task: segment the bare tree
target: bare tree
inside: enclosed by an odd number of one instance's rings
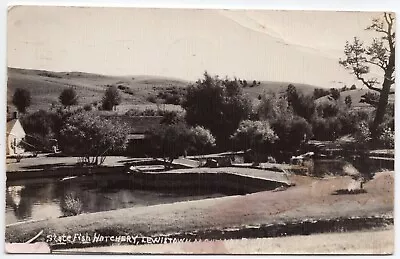
[[[344,50],[346,59],[338,61],[347,69],[351,70],[351,73],[355,75],[357,79],[363,83],[366,87],[379,93],[379,99],[373,124],[371,129],[372,137],[376,139],[377,137],[377,130],[379,126],[383,121],[390,94],[394,94],[394,92],[391,88],[395,81],[395,27],[395,21],[394,14],[390,13],[384,13],[383,17],[373,19],[372,24],[365,30],[375,31],[383,35],[378,38],[373,38],[372,43],[368,46],[364,46],[364,43],[355,37],[352,43],[347,41]],[[379,81],[377,77],[371,77],[370,72],[371,66],[377,67],[383,70],[384,75],[383,82]]]

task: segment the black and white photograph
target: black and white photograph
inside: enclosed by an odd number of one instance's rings
[[[345,11],[112,7],[16,5],[7,9],[6,88],[6,137],[5,229],[5,253],[102,254],[262,254],[274,255],[331,254],[381,255],[394,253],[395,75],[396,13],[392,11]]]

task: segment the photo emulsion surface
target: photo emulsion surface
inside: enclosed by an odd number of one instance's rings
[[[21,253],[238,254],[392,254],[394,249],[394,121],[395,65],[395,14],[391,12],[362,12],[132,8],[15,6],[8,9],[7,24],[7,88],[5,250],[9,253]]]

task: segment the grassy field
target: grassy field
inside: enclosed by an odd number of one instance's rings
[[[30,90],[32,95],[32,104],[28,111],[35,111],[41,109],[49,109],[52,103],[59,103],[58,98],[63,89],[70,87],[74,87],[79,96],[79,101],[80,105],[90,104],[100,101],[108,85],[114,85],[118,87],[123,87],[129,91],[120,91],[122,96],[122,102],[118,109],[119,111],[123,112],[133,108],[143,109],[157,105],[147,101],[147,97],[152,94],[156,94],[163,89],[174,86],[177,87],[186,87],[188,82],[182,80],[144,76],[128,77],[118,77],[84,73],[78,72],[53,72],[33,70],[29,70],[9,68],[8,71],[7,97],[7,104],[11,106],[12,96],[16,88],[22,88]],[[178,105],[166,105],[165,109],[179,109]]]
[[[348,90],[340,93],[339,104],[344,106],[345,104],[345,97],[350,96],[352,100],[352,108],[358,109],[363,108],[363,109],[367,108],[372,108],[372,106],[366,103],[360,103],[361,97],[362,96],[367,93],[371,91],[371,90],[365,88],[363,89]],[[330,102],[333,100],[329,100],[329,96],[325,96],[318,99],[317,98],[317,103]],[[390,103],[394,103],[395,98],[395,94],[389,96],[389,101]]]
[[[28,109],[29,113],[41,109],[48,110],[54,104],[59,104],[58,98],[63,89],[70,87],[74,87],[79,96],[79,107],[88,104],[100,103],[102,97],[108,86],[112,85],[118,87],[122,96],[122,103],[117,106],[117,113],[122,114],[131,109],[143,110],[148,109],[158,110],[156,109],[182,111],[181,105],[165,104],[161,103],[157,104],[149,101],[150,96],[156,97],[156,96],[172,89],[184,89],[193,82],[178,79],[152,76],[109,76],[78,72],[55,72],[36,70],[9,68],[8,73],[7,96],[7,104],[12,108],[12,97],[16,88],[22,88],[30,90],[32,95],[32,104]],[[254,100],[254,104],[258,103],[258,98],[260,94],[283,93],[291,82],[281,82],[261,81],[259,85],[243,87],[244,93]],[[339,103],[345,105],[345,97],[349,95],[352,98],[353,108],[370,108],[370,104],[360,103],[361,96],[368,92],[368,89],[357,89],[341,92]],[[297,90],[305,94],[312,94],[316,86],[304,84],[294,84]],[[330,102],[327,95],[316,100],[319,103]],[[390,102],[394,102],[394,94],[389,97]],[[159,98],[158,102],[163,102]]]
[[[148,96],[154,96],[174,87],[178,89],[187,87],[191,82],[178,79],[150,76],[109,76],[78,72],[57,72],[9,68],[8,73],[7,96],[7,103],[11,108],[13,94],[16,88],[22,88],[30,90],[32,95],[32,103],[28,110],[31,111],[42,109],[48,110],[52,104],[59,104],[58,97],[64,88],[74,87],[79,96],[79,105],[92,104],[100,101],[108,85],[113,85],[119,87],[122,95],[122,102],[117,108],[118,113],[123,113],[132,108],[143,110],[147,108],[173,110],[181,110],[180,105],[165,104],[157,105],[148,100]],[[253,99],[256,100],[260,94],[277,93],[284,92],[289,83],[264,81],[253,87],[248,86],[242,89]],[[302,84],[294,84],[298,90],[308,94],[312,92],[317,86]]]

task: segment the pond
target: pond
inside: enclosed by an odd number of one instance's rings
[[[143,189],[136,186],[124,176],[106,175],[99,176],[85,176],[73,178],[48,178],[7,181],[6,192],[6,224],[9,224],[26,221],[77,215],[77,214],[98,212],[125,208],[146,206],[183,201],[196,200],[217,197],[221,197],[227,195],[222,191],[211,189],[196,189],[176,190],[172,189],[160,190]]]

